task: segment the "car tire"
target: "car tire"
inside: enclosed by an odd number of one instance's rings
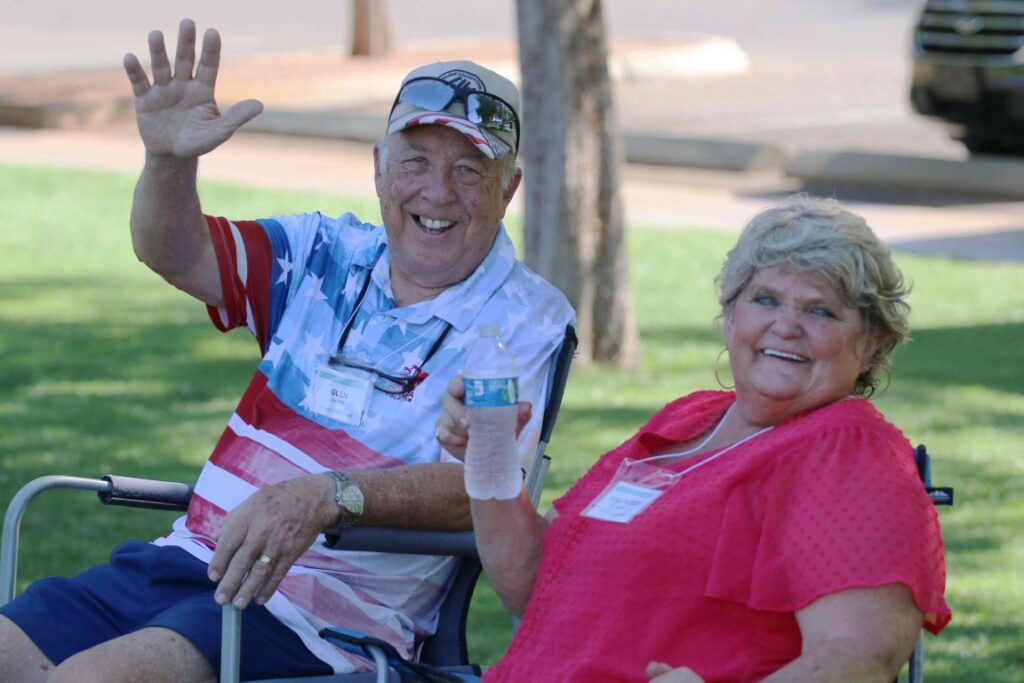
[[[1003,139],[968,130],[960,139],[971,155],[985,155],[1008,156],[1024,155],[1024,144],[1010,142]]]

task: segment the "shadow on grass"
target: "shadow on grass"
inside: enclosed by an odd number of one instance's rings
[[[1024,367],[1024,323],[1009,323],[963,327],[952,327],[912,331],[912,342],[895,351],[893,363],[899,378],[936,386],[961,385],[978,385],[1011,393],[1024,393],[1019,370]]]
[[[6,322],[0,338],[4,351],[0,364],[5,396],[0,401],[0,445],[6,442],[16,430],[34,435],[23,447],[38,452],[48,447],[71,444],[91,450],[94,445],[124,446],[126,435],[156,434],[186,428],[191,424],[215,418],[224,423],[232,410],[222,402],[238,398],[259,359],[253,344],[246,359],[240,355],[241,347],[232,340],[224,347],[209,344],[212,330],[201,323],[129,322],[101,327],[91,323]],[[10,475],[13,468],[44,469],[39,462],[12,454],[6,457],[5,474]]]
[[[121,290],[138,284],[124,281],[112,285],[69,281],[0,286],[0,304],[8,311],[19,305],[30,306],[32,296],[64,302],[52,317],[65,321],[42,321],[29,316],[9,315],[0,329],[0,497],[10,501],[17,489],[35,477],[50,474],[96,477],[107,472],[191,483],[211,450],[259,360],[255,342],[244,332],[222,337],[206,322],[202,307],[170,292],[172,299],[161,293],[144,303],[154,288],[140,294]],[[114,544],[129,537],[151,539],[168,531],[173,514],[106,508],[81,491],[46,492],[30,506],[22,527],[21,586],[37,576],[71,573],[105,559]]]
[[[694,326],[658,326],[646,325],[641,330],[642,343],[646,349],[649,345],[669,347],[680,344],[692,345],[699,344],[709,344],[717,348],[723,346],[723,340],[721,331],[715,328],[713,322],[709,321],[708,325],[704,327]],[[714,356],[708,358],[709,366],[714,360]]]
[[[1024,650],[1019,646],[1024,640],[1024,631],[1010,609],[1000,614],[992,614],[991,603],[984,599],[961,596],[953,606],[954,619],[937,639],[927,634],[924,641],[925,662],[923,670],[928,683],[959,683],[966,681],[981,683],[1019,683],[1024,680]],[[985,615],[983,619],[964,623],[957,620],[957,615]]]

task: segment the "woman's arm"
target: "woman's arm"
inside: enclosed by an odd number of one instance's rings
[[[524,486],[518,497],[506,500],[481,500],[470,498],[470,506],[477,547],[483,567],[505,609],[516,616],[522,616],[533,589],[540,561],[543,534],[557,513],[552,509],[546,518],[540,516],[531,503]],[[442,411],[437,421],[436,436],[442,447],[457,458],[464,459],[468,438],[468,413],[463,401],[464,390],[461,376],[456,376],[449,382],[448,389],[442,401]],[[518,417],[517,434],[529,420],[531,411],[529,404],[521,403]]]
[[[797,659],[765,679],[763,683],[784,683],[800,681],[830,681],[891,683],[910,656],[921,629],[923,614],[917,609],[907,588],[901,584],[890,584],[873,588],[849,589],[824,596],[795,613],[803,641],[802,653]]]
[[[881,587],[845,590],[822,597],[796,613],[803,641],[802,653],[797,659],[764,679],[761,683],[805,683],[812,681],[855,683],[891,683],[909,658],[921,629],[923,615],[916,607],[907,588],[901,584],[890,584]],[[650,662],[646,671],[651,683],[689,683],[703,680],[688,668],[673,668],[661,662]]]
[[[483,567],[505,609],[515,616],[522,616],[532,592],[539,567],[544,533],[557,514],[552,508],[546,517],[541,517],[531,504],[524,488],[518,497],[510,500],[485,500],[469,499],[478,549]]]

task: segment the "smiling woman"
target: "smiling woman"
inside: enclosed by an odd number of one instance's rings
[[[685,681],[892,680],[910,654],[921,626],[937,634],[951,618],[944,597],[945,570],[937,517],[916,473],[911,445],[867,400],[890,353],[907,335],[907,289],[887,250],[862,220],[832,201],[798,197],[757,215],[744,230],[718,278],[723,333],[736,383],[735,392],[699,391],[670,402],[618,448],[607,453],[540,519],[525,495],[513,501],[472,500],[474,527],[485,570],[505,607],[524,617],[505,658],[483,676],[486,683],[521,680],[571,682],[649,679],[661,683]],[[446,449],[457,454],[466,444],[463,406],[452,392],[439,422]]]
[[[909,307],[905,300],[909,291],[888,252],[861,217],[844,210],[834,201],[799,198],[784,206],[762,212],[752,220],[728,256],[718,280],[724,325],[724,335],[739,399],[746,399],[749,417],[757,416],[755,424],[771,424],[801,411],[830,403],[848,394],[871,395],[878,383],[878,372],[888,369],[890,352],[907,338]]]

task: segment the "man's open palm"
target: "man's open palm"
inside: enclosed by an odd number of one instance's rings
[[[166,49],[163,34],[159,31],[150,32],[148,39],[153,77],[152,84],[135,54],[127,54],[124,59],[124,67],[133,88],[139,132],[147,151],[152,154],[185,158],[196,157],[213,150],[229,138],[240,127],[262,111],[263,104],[256,100],[243,100],[222,114],[215,101],[215,85],[219,67],[221,44],[219,34],[213,29],[206,30],[199,65],[195,68],[196,27],[190,19],[184,19],[180,24],[173,72]]]

